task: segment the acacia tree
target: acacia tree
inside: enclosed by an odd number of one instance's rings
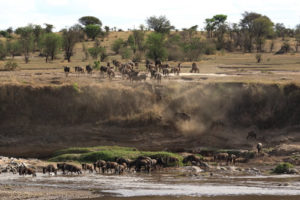
[[[154,32],[154,33],[149,34],[146,42],[147,50],[146,56],[151,59],[155,60],[159,59],[161,60],[165,60],[167,57],[167,51],[164,45],[165,43],[165,39],[163,34]]]
[[[90,24],[86,26],[84,30],[88,38],[92,38],[90,39],[95,40],[96,37],[101,33],[101,29],[99,25],[94,24]]]
[[[22,49],[21,46],[20,42],[16,40],[15,41],[9,40],[7,40],[6,45],[7,52],[12,58],[13,60],[14,58],[14,56],[19,55],[22,53],[21,50]]]
[[[51,60],[54,60],[55,57],[59,51],[59,50],[61,47],[62,42],[61,36],[58,35],[54,33],[46,33],[41,40],[42,51],[46,58],[46,61],[47,63],[50,56]]]
[[[65,53],[65,57],[68,61],[69,63],[71,60],[71,56],[73,56],[74,51],[74,47],[77,42],[79,42],[80,38],[80,31],[81,31],[79,27],[75,25],[66,30],[65,28],[62,32],[64,33],[62,35],[63,39],[63,48]]]
[[[137,51],[143,51],[144,49],[144,42],[145,32],[140,30],[133,30],[133,32],[128,38],[127,42],[133,51],[135,54],[136,52]]]
[[[258,18],[262,17],[262,15],[254,12],[246,12],[242,14],[243,18],[240,23],[241,29],[243,36],[243,40],[244,50],[252,53],[254,41],[255,36],[254,33],[254,20]]]
[[[253,22],[253,32],[255,39],[257,50],[259,52],[260,52],[264,49],[262,47],[265,41],[266,37],[271,36],[272,36],[273,32],[273,24],[271,20],[266,16],[261,16],[263,17],[256,18]]]
[[[81,17],[79,20],[80,23],[85,26],[94,24],[95,25],[99,25],[100,27],[102,26],[102,22],[97,18],[93,16],[83,16],[85,17]]]
[[[22,49],[22,53],[23,53],[25,58],[25,62],[28,63],[29,61],[30,52],[32,52],[34,45],[34,40],[33,29],[31,25],[25,27],[21,27],[16,30],[16,34],[20,35],[20,39],[19,39]]]
[[[149,28],[150,29],[154,30],[156,32],[164,34],[168,34],[170,31],[171,30],[175,28],[175,27],[171,25],[170,21],[164,16],[158,16],[160,17],[152,16],[148,18],[147,18],[146,22]]]

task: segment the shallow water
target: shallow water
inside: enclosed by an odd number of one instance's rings
[[[103,175],[87,173],[79,176],[64,176],[59,174],[58,176],[51,176],[39,174],[35,178],[29,177],[20,177],[19,175],[5,174],[0,174],[0,184],[11,185],[18,185],[34,187],[41,187],[45,188],[50,187],[64,189],[89,190],[97,192],[99,199],[147,199],[151,197],[166,199],[212,199],[216,200],[239,199],[246,200],[251,199],[258,200],[262,199],[267,200],[300,200],[300,176],[280,175],[282,176],[217,176],[213,177],[205,176],[183,176],[179,174],[166,173],[138,174],[129,174],[120,176],[114,175]]]

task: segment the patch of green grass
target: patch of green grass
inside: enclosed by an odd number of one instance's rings
[[[168,165],[172,166],[179,165],[183,165],[182,163],[183,157],[178,154],[167,152],[162,151],[158,152],[144,151],[140,151],[135,148],[126,147],[112,146],[99,146],[95,147],[75,148],[70,148],[61,150],[56,152],[53,158],[49,159],[49,161],[54,162],[62,162],[69,161],[86,162],[91,163],[97,161],[97,160],[114,161],[119,157],[131,159],[135,159],[140,156],[147,156],[153,158],[164,158],[173,157],[178,159],[178,163],[171,163]]]
[[[281,163],[276,166],[274,170],[273,168],[273,173],[279,174],[288,173],[289,173],[290,169],[294,168],[294,167],[291,163],[285,162],[283,163]]]

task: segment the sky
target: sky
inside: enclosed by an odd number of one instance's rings
[[[25,26],[30,23],[43,25],[45,23],[49,23],[54,25],[56,31],[73,25],[78,22],[78,19],[83,16],[94,16],[99,18],[105,26],[120,28],[124,30],[138,28],[140,24],[146,24],[146,19],[151,16],[156,16],[165,15],[177,29],[186,28],[196,25],[198,25],[200,29],[204,27],[204,22],[206,18],[210,18],[217,14],[224,14],[228,15],[228,22],[233,23],[238,23],[242,17],[242,13],[246,11],[259,13],[267,16],[275,23],[284,23],[286,27],[293,28],[300,23],[300,0],[204,0],[148,0],[146,1],[140,0],[49,0],[0,0],[0,30],[10,27],[17,28],[15,27]]]

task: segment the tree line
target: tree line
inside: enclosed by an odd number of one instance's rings
[[[293,29],[287,28],[281,23],[274,24],[268,16],[253,12],[244,12],[239,23],[229,23],[227,20],[227,15],[219,14],[205,20],[205,31],[198,31],[197,25],[178,31],[165,16],[152,16],[146,19],[147,27],[141,24],[139,29],[132,30],[130,36],[125,40],[119,38],[114,41],[110,48],[116,54],[120,54],[123,59],[131,59],[134,61],[139,61],[144,57],[155,60],[159,59],[164,60],[175,60],[198,61],[203,54],[213,54],[218,50],[249,52],[262,52],[266,51],[265,45],[267,39],[271,40],[269,48],[270,53],[274,50],[274,39],[281,38],[284,44],[278,53],[285,53],[293,49],[297,52],[300,45],[300,24]],[[30,62],[30,54],[33,52],[39,52],[44,57],[46,62],[50,60],[54,60],[59,52],[63,52],[66,60],[71,61],[71,58],[74,54],[74,48],[76,43],[89,39],[94,41],[94,46],[87,49],[83,42],[82,47],[85,56],[83,60],[87,60],[90,56],[94,59],[102,61],[106,59],[107,55],[107,49],[101,46],[101,40],[108,36],[111,31],[117,31],[115,27],[111,28],[107,26],[102,27],[102,23],[98,18],[91,16],[84,16],[79,19],[78,23],[69,28],[62,29],[57,33],[53,32],[54,25],[48,24],[44,24],[44,26],[31,24],[27,26],[18,28],[14,30],[10,28],[0,31],[0,35],[8,39],[4,41],[0,41],[0,59],[4,59],[9,56],[11,57],[23,55],[26,63]],[[295,38],[295,48],[291,48],[288,38]]]

